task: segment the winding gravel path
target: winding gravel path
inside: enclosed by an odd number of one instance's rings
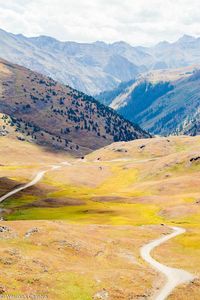
[[[71,165],[70,163],[66,162],[62,162],[61,165],[52,165],[50,169],[48,170],[41,171],[37,173],[37,174],[32,181],[26,184],[11,191],[1,197],[0,198],[0,203],[2,202],[11,196],[17,193],[34,185],[38,183],[48,171],[50,171],[58,169],[64,166],[65,165]]]
[[[148,244],[143,246],[140,251],[141,257],[155,269],[165,275],[166,279],[166,282],[164,286],[154,298],[156,300],[162,300],[166,299],[177,286],[192,281],[195,277],[191,274],[190,273],[183,270],[169,267],[160,263],[151,257],[151,251],[165,242],[177,236],[182,234],[186,231],[184,228],[176,227],[170,227],[173,231],[172,233],[163,237],[153,241]]]

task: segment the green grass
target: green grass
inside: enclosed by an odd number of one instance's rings
[[[20,209],[16,210],[11,214],[7,215],[6,219],[9,220],[51,220],[55,219],[66,220],[73,223],[96,224],[125,225],[132,225],[155,224],[159,224],[163,222],[163,218],[158,215],[159,210],[155,205],[139,204],[102,203],[90,202],[83,206],[51,208],[36,208]]]
[[[4,208],[14,208],[23,206],[28,204],[33,203],[33,202],[38,200],[38,197],[37,197],[33,195],[23,195],[22,197],[16,198],[12,198],[6,199],[3,203],[2,201],[1,207]]]
[[[179,217],[180,218],[174,220],[177,222],[194,226],[196,225],[198,227],[200,224],[200,214],[199,210],[194,214],[195,213],[188,215],[190,216],[182,217],[183,218]]]
[[[75,273],[69,272],[71,273],[61,273],[57,274],[56,278],[56,283],[54,289],[57,299],[61,299],[66,300],[64,299],[77,300],[92,300],[95,292],[94,290],[95,288],[95,282],[86,274],[83,275]]]
[[[115,166],[111,166],[110,171],[111,169],[111,175],[101,184],[95,188],[91,187],[81,186],[75,186],[68,184],[61,184],[57,182],[47,175],[43,182],[49,185],[55,186],[58,190],[55,192],[48,194],[48,197],[64,197],[62,196],[85,198],[90,198],[94,195],[100,196],[103,195],[110,195],[114,193],[118,193],[122,192],[130,186],[134,184],[138,178],[138,173],[137,169],[128,169],[122,165],[116,164]]]
[[[165,168],[166,172],[172,172],[176,174],[174,175],[181,174],[185,174],[185,173],[187,174],[200,171],[200,164],[192,163],[189,164],[191,165],[186,165],[185,161],[184,163],[180,163],[176,164],[173,166],[169,168]]]
[[[115,225],[124,224],[131,224],[158,223],[162,220],[157,215],[157,208],[153,206],[149,206],[136,204],[109,203],[92,201],[93,197],[98,196],[114,196],[114,195],[123,197],[130,196],[136,196],[143,195],[144,193],[130,188],[136,181],[138,178],[138,171],[135,169],[128,169],[122,164],[117,163],[117,164],[111,167],[111,174],[103,183],[96,187],[77,186],[60,184],[59,182],[52,182],[52,177],[46,177],[43,182],[49,185],[56,187],[57,191],[48,193],[45,198],[55,198],[55,200],[59,198],[73,198],[83,200],[87,204],[80,206],[73,206],[53,208],[37,208],[35,207],[25,208],[20,207],[43,198],[36,196],[27,196],[25,195],[19,198],[12,198],[5,201],[1,206],[4,208],[10,208],[14,209],[6,216],[6,220],[34,220],[47,219],[45,220],[60,219],[67,220],[74,223],[84,223],[111,224]]]
[[[188,224],[190,222],[198,222],[199,215],[194,215],[193,219],[180,217],[172,219],[163,217],[159,215],[159,211],[162,210],[162,203],[158,205],[143,203],[128,203],[98,202],[92,200],[96,197],[113,197],[118,196],[125,199],[129,197],[133,199],[135,197],[151,195],[150,190],[138,190],[134,188],[134,184],[140,182],[140,176],[139,171],[135,168],[128,168],[126,163],[115,162],[117,163],[109,165],[111,174],[97,187],[93,187],[60,183],[59,181],[56,181],[52,174],[47,174],[43,180],[43,184],[54,187],[55,191],[51,192],[44,196],[24,195],[19,198],[14,198],[8,199],[0,205],[3,208],[12,208],[11,212],[4,217],[8,220],[66,220],[72,223],[82,224],[99,224],[122,225],[130,225],[157,224],[164,223],[173,224],[173,222],[178,222]],[[61,198],[71,198],[83,200],[86,204],[79,206],[69,206],[50,208],[46,207],[34,207],[23,208],[21,207],[44,198],[54,198],[55,200]],[[174,167],[173,171],[176,173],[185,171],[185,166],[181,164]],[[182,202],[192,203],[194,198],[185,196]],[[196,170],[199,166],[193,165],[192,171]]]

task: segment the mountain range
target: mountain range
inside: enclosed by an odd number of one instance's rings
[[[134,47],[124,42],[117,42],[110,44],[98,41],[94,43],[61,42],[51,37],[43,36],[28,38],[21,34],[15,35],[0,29],[0,49],[1,57],[11,62],[16,63],[53,78],[55,80],[68,85],[87,94],[94,95],[104,91],[114,89],[122,82],[132,80],[139,74],[152,70],[176,68],[200,64],[200,38],[197,38],[185,35],[174,43],[162,42],[152,47],[142,47],[140,46]]]

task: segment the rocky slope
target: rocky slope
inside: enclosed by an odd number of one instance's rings
[[[187,116],[184,122],[183,121],[181,125],[178,129],[178,132],[189,135],[193,136],[200,135],[200,108],[198,108],[195,114],[191,116]]]
[[[59,148],[74,152],[78,154],[88,152],[92,149],[96,149],[114,141],[123,140],[125,141],[150,136],[137,126],[124,119],[111,109],[99,103],[91,97],[69,87],[59,84],[50,78],[46,77],[22,67],[0,60],[0,113],[2,113],[2,136],[12,128],[12,134],[15,132],[19,139],[27,139],[46,146]]]

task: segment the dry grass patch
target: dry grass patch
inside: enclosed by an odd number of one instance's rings
[[[93,299],[94,295],[104,289],[109,295],[110,299],[138,299],[142,296],[149,296],[152,291],[151,286],[155,284],[156,278],[156,273],[143,263],[139,256],[139,248],[150,239],[154,238],[166,230],[162,227],[103,226],[93,225],[85,225],[83,226],[71,225],[61,221],[48,222],[38,221],[17,221],[13,222],[0,223],[9,227],[10,231],[7,233],[0,233],[0,264],[2,268],[2,274],[0,283],[4,288],[6,293],[25,294],[33,293],[46,294],[51,299],[68,299],[73,300]]]

